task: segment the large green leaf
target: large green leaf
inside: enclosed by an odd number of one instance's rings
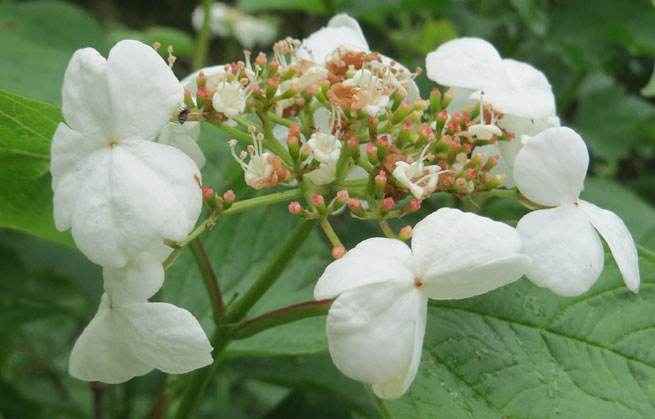
[[[57,125],[63,119],[59,108],[48,104],[25,98],[0,90],[0,180],[0,227],[8,227],[15,228],[46,239],[72,245],[72,240],[69,233],[61,233],[55,229],[53,218],[51,180],[49,169],[50,142]]]
[[[226,302],[247,290],[277,252],[298,219],[289,213],[284,203],[276,206],[229,216],[219,220],[213,230],[202,234],[201,240],[216,274]],[[278,281],[252,310],[248,318],[293,304],[314,299],[312,292],[316,280],[329,261],[330,254],[329,249],[321,240],[318,232],[314,232],[305,243],[289,267]],[[230,356],[253,354],[262,355],[312,353],[326,350],[327,346],[324,330],[324,318],[310,318],[260,333],[248,339],[232,342],[226,354]],[[253,195],[252,189],[246,186],[243,179],[243,172],[231,157],[225,134],[207,124],[203,128],[200,143],[207,158],[207,163],[202,172],[204,184],[221,193],[232,188],[239,200]],[[199,272],[189,251],[185,250],[167,272],[163,295],[164,299],[189,309],[199,318],[205,330],[212,330],[211,310],[208,297]]]
[[[101,49],[104,45],[102,32],[98,23],[78,8],[68,3],[46,1],[42,2],[0,3],[0,39],[2,43],[0,50],[0,88],[25,96],[60,105],[64,71],[71,56],[76,49],[89,46]]]
[[[601,278],[588,293],[575,298],[559,297],[544,289],[537,288],[524,279],[483,296],[457,302],[430,302],[422,362],[417,377],[408,394],[395,401],[384,402],[384,408],[390,417],[453,418],[510,417],[543,418],[559,415],[563,417],[607,417],[634,418],[651,417],[655,409],[655,354],[652,350],[655,326],[655,255],[645,251],[640,254],[642,280],[641,291],[637,296],[626,289],[609,255]]]

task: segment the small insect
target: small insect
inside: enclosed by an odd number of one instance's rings
[[[190,111],[190,110],[189,106],[185,106],[178,114],[177,118],[179,123],[182,124],[187,120],[187,117]]]

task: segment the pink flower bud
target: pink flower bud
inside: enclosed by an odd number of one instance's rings
[[[386,183],[387,180],[385,172],[381,170],[382,171],[379,171],[378,175],[375,176],[375,182],[384,183]]]
[[[348,205],[348,206],[351,211],[356,210],[362,210],[362,206],[360,201],[357,198],[353,198],[349,200]]]
[[[341,203],[346,203],[349,199],[349,194],[347,190],[341,190],[337,192],[336,197],[337,200],[343,202]]]
[[[377,147],[372,144],[373,143],[368,143],[366,149],[366,151],[367,155],[371,156],[372,155],[376,155],[377,153]]]
[[[324,205],[324,200],[323,196],[316,194],[312,196],[312,199],[313,205],[318,206],[316,207]]]
[[[302,208],[299,202],[297,201],[292,201],[294,202],[290,202],[288,208],[290,213],[295,215],[299,214],[302,210]]]
[[[332,248],[332,252],[331,252],[334,259],[338,259],[342,258],[345,254],[346,253],[344,248],[341,246],[336,246]]]
[[[392,209],[395,204],[395,201],[393,200],[394,199],[390,197],[388,198],[383,199],[382,204],[383,208],[387,209],[388,210]]]
[[[214,198],[214,191],[210,188],[206,186],[202,188],[202,196],[204,200],[211,199],[213,196]]]
[[[228,190],[223,194],[223,198],[225,202],[231,203],[235,201],[236,197],[234,192],[232,190]]]
[[[402,227],[398,235],[398,239],[405,241],[406,240],[410,239],[412,236],[412,230],[411,226],[407,225],[409,226]]]
[[[387,147],[389,146],[389,140],[387,136],[385,135],[382,136],[377,139],[378,146]]]

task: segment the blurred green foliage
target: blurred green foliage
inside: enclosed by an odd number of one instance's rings
[[[371,47],[411,67],[424,66],[424,54],[456,36],[480,36],[492,42],[503,56],[529,62],[544,72],[553,86],[562,123],[579,131],[589,146],[592,158],[583,198],[621,215],[639,244],[655,250],[655,6],[648,0],[618,2],[611,0],[363,0],[239,0],[234,4],[245,12],[280,15],[280,33],[301,39],[325,24],[332,14],[346,11],[359,20]],[[627,291],[620,287],[612,261],[588,298],[560,299],[523,281],[486,296],[459,303],[431,305],[426,357],[410,396],[377,407],[392,417],[547,416],[560,413],[596,411],[596,417],[648,416],[653,410],[655,360],[651,358],[654,260],[645,249],[642,258],[643,292],[624,310]],[[166,387],[172,396],[185,385],[184,378],[153,373],[118,386],[88,385],[67,375],[67,359],[74,341],[96,310],[102,288],[100,269],[71,248],[44,239],[70,243],[70,238],[52,229],[47,142],[60,118],[55,107],[24,101],[4,92],[0,98],[0,179],[0,226],[18,228],[43,238],[39,239],[13,230],[0,230],[0,418],[90,418],[96,406],[109,418],[143,417],[157,410],[156,400]],[[0,2],[0,89],[58,106],[64,71],[73,50],[90,45],[104,54],[122,36],[162,44],[161,54],[170,43],[178,57],[174,69],[180,78],[188,73],[193,46],[190,18],[195,3],[171,1],[68,1]],[[327,356],[322,319],[314,317],[233,344],[196,417],[263,418],[342,417],[377,417],[376,405],[363,386],[340,375]],[[276,243],[293,222],[282,207],[259,210],[227,219],[202,238],[228,298],[244,290],[271,257]],[[315,233],[290,269],[251,315],[310,299],[313,282],[329,260],[329,246]],[[210,306],[190,256],[186,251],[169,271],[160,297],[193,311],[208,331]],[[214,130],[205,129],[200,143],[210,162],[203,171],[204,181],[217,190],[234,189],[240,199],[248,196],[241,173]],[[512,223],[526,211],[515,202],[496,199],[458,202],[438,197],[423,206],[426,213],[444,203],[455,204]],[[33,152],[42,157],[24,157],[18,165],[10,150],[35,139],[20,128],[20,121],[37,119],[30,109],[45,117]],[[334,222],[347,247],[370,235],[380,235],[374,225],[354,223],[344,214]],[[242,58],[235,39],[212,39],[210,56],[213,65]],[[524,393],[499,390],[506,381],[532,388]],[[588,358],[604,358],[603,369],[583,367]],[[423,75],[417,80],[424,95],[434,86]],[[607,325],[601,333],[585,321]],[[530,347],[519,352],[516,342],[527,342]],[[24,192],[20,200],[12,199],[17,188]],[[519,406],[536,406],[527,414]],[[556,412],[553,401],[564,400]],[[418,221],[420,213],[402,224]],[[18,99],[22,108],[7,104]],[[618,388],[609,395],[604,386]],[[15,130],[6,130],[9,118]],[[500,376],[489,369],[498,366]],[[623,341],[626,331],[635,332]]]

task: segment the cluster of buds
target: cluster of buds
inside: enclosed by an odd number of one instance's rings
[[[347,190],[341,190],[336,193],[335,198],[330,205],[326,205],[324,196],[317,194],[313,195],[311,201],[311,208],[308,210],[303,207],[300,202],[296,201],[290,202],[288,207],[290,213],[308,219],[315,219],[324,218],[338,211],[348,203],[350,198]]]

